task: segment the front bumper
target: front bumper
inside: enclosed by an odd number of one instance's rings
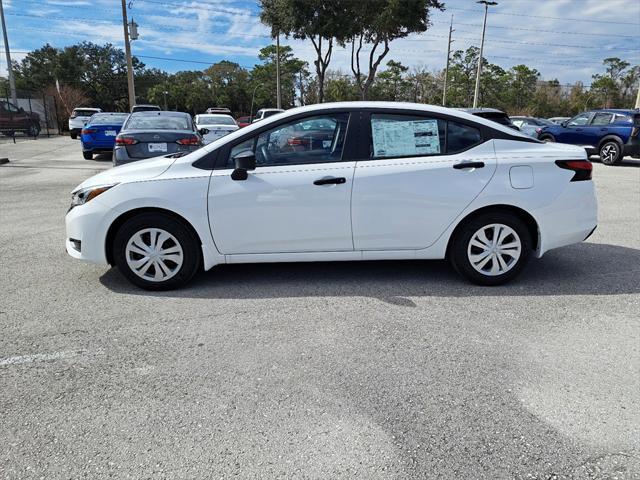
[[[68,212],[65,218],[66,235],[65,244],[67,253],[74,258],[100,264],[107,264],[105,244],[108,226],[111,223],[107,217],[110,215],[110,209],[99,202],[97,198],[87,203],[76,207]]]

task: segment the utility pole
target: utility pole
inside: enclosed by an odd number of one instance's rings
[[[446,107],[447,82],[448,84],[448,72],[450,60],[450,49],[452,41],[452,37],[453,27],[452,29],[453,21],[453,14],[451,17],[451,21],[448,39],[447,59],[446,64],[444,76],[444,83],[443,92],[442,105]]]
[[[17,105],[17,94],[15,84],[15,80],[12,69],[12,63],[8,38],[7,28],[5,22],[2,0],[0,0],[0,18],[2,26],[4,41],[8,75],[11,96],[13,105]]]
[[[279,30],[278,29],[276,39],[276,80],[277,108],[280,109],[282,108],[281,97],[280,70],[280,44],[279,40],[280,36]]]
[[[480,51],[478,62],[478,67],[476,80],[475,87],[475,91],[473,104],[473,108],[477,108],[479,95],[480,84],[480,80],[482,67],[483,49],[485,36],[487,17],[488,10],[488,6],[494,6],[498,4],[497,2],[493,1],[484,0],[480,0],[475,3],[484,4],[485,10],[483,26]]]
[[[639,84],[637,96],[636,98],[635,107],[636,109],[640,109],[640,86]]]
[[[132,60],[128,26],[126,6],[126,0],[122,0],[122,14],[124,33],[125,50],[127,63],[127,77],[128,87],[129,107],[130,111],[135,104],[135,91]]]

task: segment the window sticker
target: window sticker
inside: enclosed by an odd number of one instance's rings
[[[438,120],[431,119],[408,121],[376,118],[372,118],[371,122],[372,126],[374,157],[387,157],[408,156],[440,154],[440,142],[438,128]]]

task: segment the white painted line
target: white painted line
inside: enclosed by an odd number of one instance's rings
[[[54,360],[73,357],[85,354],[86,350],[70,350],[66,351],[62,351],[51,353],[43,353],[28,355],[11,357],[0,360],[0,366],[16,365],[35,362]]]

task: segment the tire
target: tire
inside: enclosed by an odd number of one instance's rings
[[[144,213],[127,220],[119,229],[115,236],[113,246],[115,264],[125,277],[134,284],[146,290],[168,290],[181,287],[188,283],[201,267],[200,242],[192,231],[181,221],[161,213]],[[156,248],[153,256],[145,255],[153,244]],[[165,257],[158,255],[158,247],[168,252]],[[159,246],[158,241],[162,242]]]
[[[621,143],[614,139],[610,139],[603,142],[600,146],[598,152],[601,162],[602,163],[610,166],[618,164],[622,160],[623,154],[622,155],[623,149]]]
[[[531,234],[525,223],[517,216],[507,211],[497,211],[481,214],[471,219],[455,231],[449,251],[449,259],[456,271],[462,276],[475,284],[487,286],[501,285],[509,281],[519,274],[530,257],[532,246]],[[511,247],[503,249],[493,250],[493,239],[496,233],[501,240],[499,244]],[[487,248],[479,248],[484,244]],[[476,261],[472,263],[474,256]]]
[[[40,127],[39,125],[34,123],[35,124],[31,124],[29,128],[26,133],[27,133],[28,136],[34,137],[34,138],[38,136],[40,132]]]
[[[82,151],[84,159],[88,160],[92,160],[93,158],[93,153],[90,151]]]
[[[546,142],[555,142],[555,138],[552,135],[548,134],[544,134],[539,137],[540,142],[541,141]]]
[[[76,140],[77,138],[77,134],[75,133],[70,133],[70,135],[71,139]]]

